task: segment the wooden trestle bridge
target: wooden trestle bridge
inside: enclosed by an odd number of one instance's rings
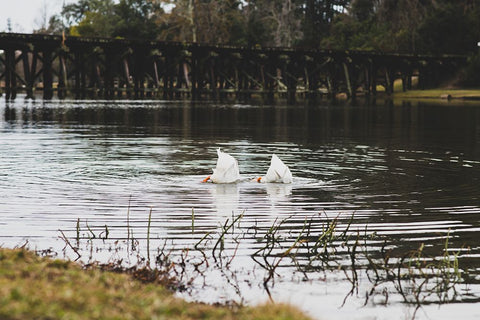
[[[299,96],[313,98],[322,95],[334,96],[342,92],[351,98],[359,94],[372,95],[377,94],[377,86],[383,86],[388,94],[393,92],[394,80],[402,79],[403,90],[412,89],[412,78],[417,77],[419,89],[436,86],[446,76],[450,76],[467,61],[465,56],[436,56],[405,54],[393,54],[363,51],[308,50],[289,48],[250,48],[225,46],[202,45],[193,43],[163,42],[119,39],[89,38],[51,35],[0,33],[0,88],[7,99],[14,99],[20,91],[33,98],[36,92],[42,92],[44,99],[52,99],[56,92],[59,98],[70,96],[77,98],[117,98],[208,99],[229,99],[246,100],[255,95],[271,101],[279,97],[293,101]]]

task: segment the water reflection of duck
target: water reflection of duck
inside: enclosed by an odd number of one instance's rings
[[[240,178],[238,163],[236,159],[232,156],[228,154],[223,152],[218,147],[217,151],[218,157],[216,167],[213,171],[212,175],[209,176],[203,180],[203,182],[224,183],[232,183],[237,182]]]
[[[266,191],[270,199],[271,200],[276,202],[277,201],[286,199],[290,195],[292,194],[292,185],[290,184],[289,184],[270,183],[266,185]]]
[[[257,178],[257,182],[266,183],[288,183],[286,184],[292,183],[292,174],[288,166],[283,163],[284,162],[273,153],[270,166],[267,171],[266,175],[261,177]]]
[[[216,184],[210,191],[214,200],[217,210],[218,216],[227,216],[237,212],[239,200],[240,196],[237,184]]]

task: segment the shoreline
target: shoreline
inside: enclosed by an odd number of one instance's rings
[[[125,272],[104,271],[95,266],[86,266],[67,260],[40,256],[32,250],[23,248],[11,249],[0,247],[0,318],[17,319],[60,319],[67,318],[100,319],[141,319],[164,318],[187,319],[292,319],[311,319],[296,307],[280,303],[268,303],[255,306],[245,306],[241,305],[229,306],[190,302],[174,296],[174,293],[155,281],[142,281]],[[145,272],[144,268],[139,270],[141,272]]]
[[[444,100],[451,101],[449,100],[470,101],[480,101],[480,89],[443,89],[439,88],[437,89],[415,90],[395,92],[390,96],[394,99],[419,99],[440,100]]]
[[[433,101],[431,100],[444,101],[450,101],[454,100],[458,102],[475,102],[480,101],[480,89],[470,89],[458,88],[460,89],[444,88],[429,89],[421,90],[417,89],[404,91],[397,85],[393,93],[389,94],[380,88],[375,95],[367,95],[362,92],[357,92],[356,98],[377,98],[391,100],[413,100],[415,101],[422,100]],[[126,97],[122,97],[117,99],[107,100],[110,101],[134,100],[143,101],[148,100],[161,101],[165,100],[156,97],[137,99],[130,99]],[[351,100],[346,93],[339,93],[335,95],[334,100]],[[10,102],[26,98],[26,94],[23,92],[18,93],[17,99],[10,100]],[[261,103],[265,103],[261,97],[251,97],[249,101],[261,101]],[[218,102],[225,102],[238,103],[238,101],[226,99],[224,100],[214,100]],[[298,102],[303,101],[307,101],[308,99],[304,97],[298,97],[294,100]],[[194,100],[188,99],[178,99],[168,100],[165,101],[188,101],[192,102]],[[71,97],[66,100],[76,100],[74,101],[91,100],[89,99],[78,99]],[[274,100],[277,101],[286,101],[286,97],[279,97]],[[39,96],[32,99],[34,101],[45,101]],[[52,98],[46,101],[61,101],[65,99],[63,99]],[[213,101],[208,99],[201,99],[197,102],[208,101]],[[320,99],[323,100],[327,94],[322,94]],[[4,98],[0,89],[0,99]],[[100,98],[96,100],[104,100]]]

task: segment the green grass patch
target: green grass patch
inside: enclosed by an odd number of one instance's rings
[[[155,283],[145,283],[135,279],[131,275],[104,271],[94,268],[86,269],[77,263],[56,259],[41,257],[30,251],[23,249],[10,249],[0,248],[0,319],[7,319],[310,319],[300,311],[291,306],[279,304],[268,304],[256,307],[238,307],[215,306],[199,303],[190,303],[176,297],[164,287]]]
[[[472,89],[443,89],[439,89],[417,90],[410,90],[405,92],[401,91],[397,91],[393,94],[395,98],[401,98],[424,99],[446,99],[444,100],[453,99],[458,99],[473,100],[477,99],[480,100],[480,90]]]

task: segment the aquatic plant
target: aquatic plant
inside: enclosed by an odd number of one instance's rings
[[[345,280],[351,284],[351,289],[345,296],[342,305],[352,296],[361,297],[364,291],[365,306],[379,296],[383,298],[374,303],[387,304],[392,293],[401,296],[404,302],[415,307],[415,313],[425,303],[448,303],[458,298],[462,294],[456,288],[465,281],[465,272],[460,265],[461,250],[452,251],[449,246],[450,234],[446,235],[442,254],[426,254],[424,244],[406,253],[396,255],[387,238],[368,231],[367,226],[357,227],[353,225],[354,215],[344,218],[340,215],[332,219],[323,214],[315,214],[303,217],[290,216],[283,219],[277,219],[270,225],[254,224],[246,227],[241,224],[244,213],[226,219],[215,232],[207,232],[191,246],[177,248],[165,238],[162,245],[152,250],[151,231],[152,209],[150,209],[146,229],[146,254],[141,252],[140,240],[134,238],[127,212],[127,240],[110,239],[108,226],[93,226],[78,219],[75,234],[76,245],[61,231],[61,238],[65,243],[65,250],[72,249],[79,259],[84,251],[79,248],[83,241],[90,255],[85,266],[97,266],[102,269],[128,273],[142,281],[160,283],[172,290],[188,291],[203,278],[203,286],[207,285],[206,274],[214,270],[219,271],[243,303],[244,299],[239,285],[238,272],[232,265],[239,248],[246,239],[255,239],[256,249],[251,249],[250,257],[265,273],[261,283],[268,297],[273,301],[272,290],[281,267],[289,267],[303,275],[304,281],[321,272],[326,279],[331,273],[342,272]],[[97,241],[113,242],[109,250],[115,258],[106,263],[98,263],[92,257],[94,246]],[[374,252],[368,251],[372,243],[383,243],[380,249]],[[195,231],[195,213],[192,208],[191,223],[192,235]],[[125,247],[128,259],[119,258]],[[365,286],[366,279],[368,290],[359,290]],[[156,252],[152,259],[152,251]]]
[[[381,295],[385,298],[384,303],[387,304],[389,294],[392,294],[392,289],[402,297],[404,303],[415,306],[415,310],[412,318],[415,318],[416,313],[421,306],[428,303],[434,303],[441,304],[456,301],[461,294],[457,291],[458,285],[465,283],[466,270],[460,268],[459,257],[461,250],[452,253],[449,247],[450,232],[446,236],[442,254],[430,255],[425,252],[425,244],[421,243],[418,248],[410,251],[399,257],[392,257],[392,250],[386,250],[386,242],[381,248],[381,258],[374,258],[366,250],[362,254],[368,262],[365,272],[367,278],[371,284],[371,289],[365,293],[365,306],[373,297]]]

